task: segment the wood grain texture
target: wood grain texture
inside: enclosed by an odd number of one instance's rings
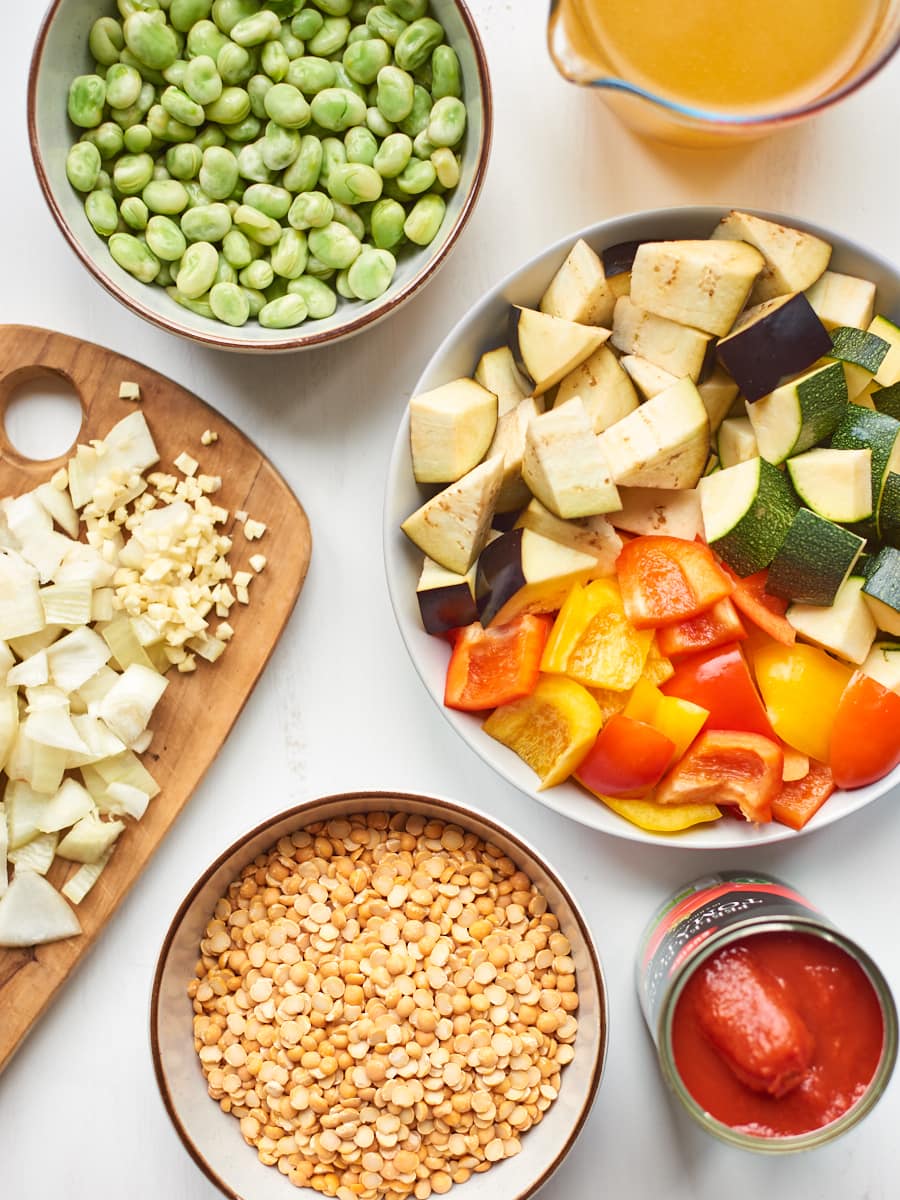
[[[40,463],[26,459],[10,445],[2,426],[5,410],[19,385],[40,377],[61,376],[75,387],[85,413],[78,441],[101,437],[135,406],[118,398],[119,382],[130,379],[140,384],[142,409],[160,452],[159,470],[172,470],[173,459],[185,449],[199,461],[203,473],[222,476],[222,489],[214,498],[231,513],[242,508],[269,527],[261,541],[248,542],[237,526],[230,561],[234,570],[244,567],[251,553],[264,553],[269,561],[264,571],[250,584],[250,606],[234,605],[230,618],[236,637],[216,664],[200,661],[195,674],[168,673],[169,685],[151,720],[154,739],[143,760],[162,788],[139,823],[129,821],[101,878],[77,910],[83,929],[82,936],[27,950],[0,950],[0,1072],[6,1065],[35,1022],[85,954],[161,842],[228,735],[273,650],[301,590],[310,559],[311,535],[305,511],[280,475],[247,437],[211,407],[167,378],[121,355],[72,337],[32,327],[0,325],[0,495],[18,494],[47,479],[68,457]],[[48,876],[59,887],[78,867],[57,859]],[[218,441],[207,447],[199,441],[206,428],[218,432]]]

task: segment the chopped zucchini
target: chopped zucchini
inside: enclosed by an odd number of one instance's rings
[[[863,538],[805,508],[801,508],[796,514],[783,543],[769,566],[766,591],[783,599],[818,606],[830,606],[844,582],[851,573],[865,545]]]
[[[851,575],[842,585],[830,608],[804,604],[792,604],[786,612],[787,619],[797,632],[808,640],[850,662],[858,665],[864,662],[875,638],[876,625],[862,592],[865,581],[862,577]]]
[[[889,642],[876,642],[861,667],[862,672],[889,690],[900,694],[900,645]]]
[[[817,448],[787,460],[787,469],[794,488],[807,507],[820,516],[835,522],[860,522],[872,516],[873,508],[872,497],[871,448],[852,449]]]
[[[699,487],[707,541],[730,567],[741,576],[751,575],[768,566],[783,543],[798,507],[789,485],[780,471],[763,458],[756,458],[701,478]]]
[[[882,413],[852,403],[847,405],[842,418],[831,439],[832,447],[838,449],[862,449],[868,447],[871,451],[871,472],[873,517],[863,521],[856,531],[868,538],[878,535],[878,515],[880,511],[883,491],[889,472],[900,470],[900,421]]]
[[[762,457],[775,464],[808,450],[832,434],[837,427],[847,407],[848,399],[845,377],[841,363],[832,362],[807,372],[777,388],[768,395],[747,407],[748,417],[753,427]]]
[[[875,375],[876,382],[884,387],[900,382],[900,328],[893,322],[882,315],[876,315],[868,328],[868,332],[876,335],[888,343],[890,348],[881,363]]]
[[[863,595],[879,628],[895,636],[900,636],[900,551],[893,547],[883,547],[869,566],[863,588]]]

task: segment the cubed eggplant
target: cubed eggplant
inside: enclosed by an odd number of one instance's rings
[[[479,557],[476,576],[476,601],[482,625],[504,624],[524,612],[552,612],[557,610],[574,584],[598,577],[604,573],[604,566],[594,554],[587,554],[524,528],[516,528],[490,542]]]
[[[740,318],[732,332],[718,341],[717,354],[719,360],[736,382],[747,401],[755,401],[770,393],[786,378],[803,371],[818,359],[829,354],[832,347],[830,335],[803,293],[798,292],[787,296],[781,296],[750,309]]]
[[[469,625],[479,619],[474,596],[474,565],[466,575],[457,575],[426,556],[416,590],[423,626],[427,633],[438,635]]]

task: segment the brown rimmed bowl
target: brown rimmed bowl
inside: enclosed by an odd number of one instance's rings
[[[241,352],[297,350],[327,344],[366,330],[406,303],[436,272],[448,256],[476,204],[487,170],[492,134],[492,99],[487,61],[479,33],[464,0],[430,0],[430,10],[446,29],[448,42],[459,54],[468,119],[458,186],[446,195],[447,211],[439,233],[428,247],[403,246],[392,284],[382,296],[369,303],[339,299],[336,311],[330,318],[308,321],[290,330],[263,329],[254,319],[238,329],[193,313],[174,302],[162,287],[140,283],[111,259],[105,240],[93,230],[84,212],[83,197],[70,186],[65,171],[66,154],[78,135],[67,119],[66,102],[69,84],[76,75],[94,70],[86,44],[92,23],[102,15],[118,15],[112,0],[53,0],[40,28],[32,58],[28,84],[27,117],[31,151],[42,193],[65,239],[85,267],[112,296],[141,317],[167,331],[209,347]]]
[[[580,1000],[574,1060],[563,1069],[561,1091],[537,1127],[523,1135],[521,1152],[451,1190],[461,1200],[524,1200],[545,1183],[567,1155],[587,1118],[601,1080],[608,1041],[607,993],[602,967],[586,920],[563,882],[535,849],[492,817],[443,798],[393,792],[354,792],[319,798],[268,819],[230,846],[204,871],[178,909],[162,946],[153,983],[150,1020],[151,1045],[156,1077],[166,1109],[188,1152],[207,1177],[231,1200],[284,1200],[297,1193],[277,1169],[263,1166],[240,1134],[238,1122],[209,1097],[193,1042],[192,1009],[186,988],[194,975],[201,937],[217,901],[249,862],[270,849],[279,839],[313,823],[368,811],[416,813],[457,825],[501,849],[540,887],[571,945]]]

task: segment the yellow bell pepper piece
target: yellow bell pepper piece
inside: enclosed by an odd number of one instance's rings
[[[625,615],[619,588],[615,581],[604,578],[572,589],[558,614],[546,646],[541,665],[542,671],[564,673],[584,686],[624,691],[631,689],[641,677],[653,638],[653,630],[636,631]]]
[[[624,715],[652,726],[671,740],[675,747],[673,761],[681,758],[702,728],[709,715],[709,711],[691,702],[675,697],[666,696],[656,687],[645,679],[640,679],[635,687],[624,709]]]
[[[674,676],[675,668],[671,661],[662,654],[654,637],[650,645],[642,674],[642,678],[658,686]]]
[[[677,833],[694,825],[715,820],[721,817],[721,810],[713,804],[693,803],[665,805],[658,804],[651,799],[632,799],[614,798],[594,793],[611,810],[640,828],[657,834]]]
[[[611,716],[623,711],[627,703],[631,693],[626,691],[618,691],[606,688],[590,688],[589,691],[596,701],[601,711],[602,721],[604,726]]]
[[[563,781],[576,769],[597,738],[602,722],[600,709],[588,690],[565,676],[542,675],[530,696],[499,707],[484,721],[483,728],[488,734],[511,749],[534,770],[541,780],[539,790],[553,786]]]
[[[820,762],[828,762],[832,729],[840,698],[853,673],[853,668],[834,659],[823,650],[799,642],[789,646],[773,642],[755,649],[753,656],[756,678],[770,720],[776,732],[789,746]]]

